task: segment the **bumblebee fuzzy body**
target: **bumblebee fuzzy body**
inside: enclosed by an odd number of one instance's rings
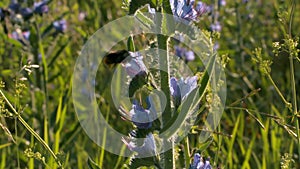
[[[129,56],[130,56],[129,52],[126,50],[121,50],[119,51],[110,53],[103,58],[103,62],[107,65],[110,66],[115,65],[120,63]]]

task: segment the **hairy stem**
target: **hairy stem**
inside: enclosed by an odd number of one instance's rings
[[[297,134],[298,146],[298,155],[300,155],[300,132],[299,125],[300,117],[297,117],[297,113],[298,113],[297,108],[297,99],[295,83],[294,65],[293,59],[294,59],[293,53],[292,49],[289,49],[289,53],[290,53],[289,57],[290,69],[291,82],[292,94],[293,99],[292,103],[293,107],[293,116],[296,116],[297,118],[296,123]],[[295,0],[292,1],[292,6],[290,15],[289,26],[289,38],[292,38],[292,25],[294,13],[294,9],[296,4]],[[300,159],[299,157],[299,161],[300,163]]]

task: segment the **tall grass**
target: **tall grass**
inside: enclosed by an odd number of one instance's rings
[[[18,23],[7,18],[0,23],[0,81],[4,82],[0,89],[0,169],[15,168],[74,168],[83,169],[93,162],[101,168],[128,168],[130,159],[110,153],[96,145],[85,133],[78,122],[71,98],[73,67],[83,45],[94,32],[102,26],[111,21],[127,14],[120,1],[114,0],[108,2],[103,0],[83,1],[52,0],[49,4],[49,13],[42,15],[34,15],[31,20]],[[220,37],[216,40],[220,45],[218,52],[220,56],[228,56],[229,60],[226,66],[227,86],[228,97],[220,125],[216,131],[211,131],[214,135],[205,143],[199,143],[199,133],[202,129],[200,122],[195,125],[189,135],[180,144],[175,146],[173,152],[169,152],[176,168],[183,168],[190,164],[193,159],[193,154],[200,151],[204,156],[210,156],[213,167],[228,168],[257,168],[262,169],[275,168],[300,168],[300,162],[299,96],[300,76],[299,42],[300,22],[300,4],[294,0],[288,1],[275,0],[269,1],[250,1],[246,2],[237,0],[227,1],[226,6],[218,9],[218,17],[223,30],[213,36]],[[105,97],[97,96],[97,101],[102,112],[109,124],[122,133],[126,134],[133,127],[123,121],[110,99],[110,91],[100,88],[96,85],[96,91],[104,91]],[[28,44],[24,44],[7,36],[19,27],[30,30],[31,34]],[[67,19],[68,27],[67,32],[56,34],[51,26],[54,21],[62,18]],[[209,30],[214,18],[210,15],[206,15],[197,25],[202,29]],[[96,84],[100,84],[109,81],[112,74],[111,70],[104,70],[108,72],[105,77],[97,77]],[[0,1],[0,8],[8,8],[9,0]],[[24,65],[39,65],[39,68],[32,68],[24,69]],[[82,20],[78,19],[80,12],[86,13],[86,17]],[[218,1],[205,1],[218,7]],[[22,5],[29,6],[34,2],[30,0]],[[120,155],[124,153],[126,146],[120,149]],[[125,42],[120,42],[120,46],[125,48]],[[189,65],[197,67],[197,63]],[[273,43],[279,41],[279,46]]]

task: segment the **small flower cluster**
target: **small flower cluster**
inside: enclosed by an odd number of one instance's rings
[[[9,5],[9,12],[13,15],[18,16],[22,15],[20,16],[24,19],[28,19],[34,14],[39,14],[41,15],[45,13],[48,13],[49,9],[47,3],[48,5],[48,0],[46,0],[39,2],[34,2],[33,7],[29,8],[30,7],[22,7],[22,5],[21,4],[16,1],[18,0],[12,0],[10,4]]]
[[[212,22],[210,26],[210,30],[214,32],[221,32],[222,28],[221,23],[218,21],[219,13],[220,12],[215,9],[214,10],[214,5],[208,5],[202,1],[198,1],[195,6],[195,1],[193,0],[170,0],[170,3],[173,15],[189,22],[194,21],[198,21],[200,17],[207,13],[209,13],[213,16],[214,20],[214,22]],[[178,45],[176,45],[175,47],[174,45],[175,55],[185,60],[186,62],[195,60],[195,56],[194,52]],[[226,5],[226,1],[224,0],[218,0],[218,4],[219,8]],[[219,48],[219,44],[216,42],[214,46],[214,50],[216,50]],[[155,13],[154,12],[152,8],[151,13]],[[148,9],[149,11],[150,12],[150,9]]]
[[[191,164],[189,169],[212,169],[211,165],[210,164],[209,158],[204,159],[199,153],[197,153],[194,155],[194,159],[192,164]]]
[[[170,4],[173,15],[177,17],[175,18],[179,18],[189,22],[194,21],[198,21],[200,17],[207,13],[211,10],[211,7],[207,5],[204,2],[200,1],[199,0],[195,6],[195,0],[170,0]],[[148,12],[153,15],[155,14],[155,9],[148,6]]]
[[[53,22],[53,26],[57,32],[63,33],[64,32],[67,30],[67,23],[65,19],[63,19]]]
[[[130,120],[136,127],[139,130],[146,130],[150,129],[153,125],[153,121],[157,118],[157,112],[154,106],[154,104],[151,96],[146,97],[146,98],[146,107],[144,108],[142,104],[138,100],[134,99],[133,101],[132,108],[129,112]],[[142,145],[137,144],[135,139],[136,137],[134,130],[130,135],[131,137],[127,139],[123,138],[121,139],[130,151],[136,152],[140,156],[154,156],[156,153],[156,147],[154,137],[152,133],[148,132],[144,141]],[[147,69],[143,61],[143,56],[138,52],[129,52],[130,56],[121,63],[121,64],[125,69],[130,78],[134,78],[138,76],[143,76],[147,73]]]
[[[182,47],[176,45],[175,47],[174,45],[175,51],[175,55],[179,57],[180,58],[184,59],[186,61],[193,61],[195,58],[194,52],[191,50],[187,50],[186,48]]]
[[[200,1],[195,5],[195,0],[170,0],[170,3],[172,11],[174,16],[184,19],[188,21],[198,21],[199,17],[206,13],[210,10],[209,6],[208,6],[204,3]]]
[[[30,33],[29,29],[27,28],[22,28],[23,22],[28,20],[35,14],[39,15],[43,15],[49,12],[48,2],[49,3],[51,2],[47,0],[40,1],[38,2],[34,2],[32,7],[24,7],[22,3],[20,3],[16,0],[11,0],[10,4],[9,4],[8,8],[0,8],[0,21],[4,20],[4,18],[9,18],[10,20],[13,24],[17,24],[19,28],[18,28],[10,33],[8,33],[8,37],[19,41],[24,45],[29,41]],[[56,33],[64,33],[67,29],[67,24],[66,20],[62,19],[60,19],[62,20],[54,21],[52,25]]]

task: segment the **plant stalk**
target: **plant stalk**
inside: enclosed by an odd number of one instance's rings
[[[0,93],[6,102],[13,112],[14,114],[17,118],[28,131],[41,143],[44,147],[52,156],[55,160],[57,164],[58,164],[60,168],[63,168],[62,165],[55,154],[48,145],[39,135],[39,134],[34,131],[30,126],[20,115],[15,109],[10,102],[6,97],[2,91],[1,89],[0,92]]]
[[[292,95],[293,99],[292,103],[293,107],[293,116],[296,116],[297,119],[296,120],[297,140],[298,142],[298,155],[300,155],[300,132],[299,125],[300,117],[298,116],[297,105],[297,100],[296,89],[295,85],[296,85],[295,81],[294,66],[294,60],[293,62],[294,56],[290,53],[293,53],[292,48],[291,50],[289,46],[289,55],[290,71],[291,81]],[[290,15],[289,26],[289,38],[292,38],[292,28],[294,12],[294,9],[296,5],[296,1],[294,0],[292,0],[292,6]],[[300,159],[299,157],[299,161],[300,163]]]

